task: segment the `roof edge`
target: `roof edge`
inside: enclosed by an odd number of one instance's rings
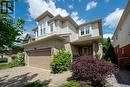
[[[47,15],[51,17],[54,17],[54,15],[52,15],[48,10],[44,12],[34,20],[39,21]]]

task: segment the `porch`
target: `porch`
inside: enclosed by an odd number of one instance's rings
[[[79,40],[72,42],[71,45],[72,52],[74,56],[84,55],[89,56],[94,56],[98,55],[98,56],[102,57],[102,40],[100,39],[92,39],[88,40],[82,40],[84,41]]]

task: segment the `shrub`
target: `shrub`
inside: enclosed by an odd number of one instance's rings
[[[73,73],[72,75],[73,79],[74,79],[81,82],[81,83],[83,82],[87,82],[85,83],[90,84],[95,87],[103,87],[101,86],[105,85],[106,81],[106,78],[109,76],[118,72],[118,67],[115,65],[108,62],[103,59],[95,58],[88,56],[82,56],[80,57],[79,57],[76,59],[75,60],[72,64],[71,66],[71,70]]]
[[[35,81],[37,82],[33,82],[26,85],[23,87],[48,87],[48,85],[42,83]]]
[[[87,85],[85,85],[81,86],[79,82],[75,81],[69,81],[68,83],[64,84],[63,84],[57,87],[91,87],[93,86]]]
[[[24,65],[25,63],[24,57],[25,57],[24,53],[18,53],[17,56],[17,60],[18,58],[19,65]]]
[[[72,56],[70,52],[67,52],[63,50],[59,50],[57,54],[55,54],[53,60],[51,64],[52,71],[55,73],[60,73],[67,70],[70,66],[72,60]]]
[[[8,62],[8,58],[4,57],[2,58],[0,58],[0,63],[3,63]]]
[[[24,53],[18,53],[15,59],[11,61],[13,62],[10,63],[10,67],[21,66],[25,65],[24,57]]]
[[[63,84],[57,87],[80,87],[80,84],[78,82],[74,81],[71,81],[65,84]]]

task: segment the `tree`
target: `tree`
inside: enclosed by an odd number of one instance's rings
[[[12,16],[6,15],[8,14],[4,15],[0,14],[0,51],[1,55],[6,49],[7,51],[7,48],[11,48],[15,41],[16,42],[20,42],[21,40],[21,39],[17,37],[20,36],[22,33],[24,29],[23,30],[23,26],[25,22],[23,19],[18,19],[15,23],[13,20],[11,17]]]
[[[106,39],[104,39],[103,44],[103,55],[104,53],[103,58],[105,58],[105,60],[110,61],[115,64],[117,64],[117,59],[114,49],[113,45],[112,47],[111,39],[109,37]]]

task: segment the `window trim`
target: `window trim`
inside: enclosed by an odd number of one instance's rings
[[[39,27],[41,27],[40,30],[40,36],[44,35],[43,34],[42,26]]]
[[[43,23],[42,26],[42,35],[45,35],[46,33],[45,23]]]
[[[91,29],[91,25],[85,25],[87,26],[82,26],[79,31],[80,36],[83,36],[90,35]],[[84,33],[83,35],[81,31],[82,31],[82,29]],[[87,30],[88,33],[86,33]]]
[[[50,33],[54,32],[54,23],[52,22],[51,21],[50,26]],[[51,29],[52,27],[53,29],[52,31]],[[51,25],[52,25],[52,26],[51,27]]]

